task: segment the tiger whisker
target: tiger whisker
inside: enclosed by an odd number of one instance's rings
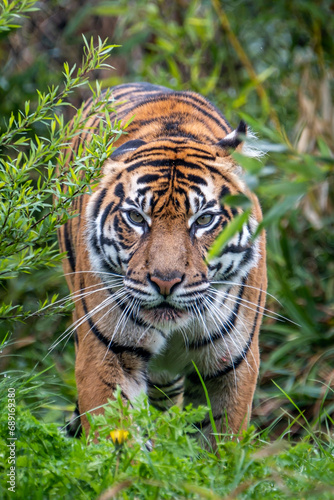
[[[237,313],[227,306],[225,301],[220,301],[219,299],[219,295],[214,293],[210,290],[207,295],[209,297],[215,301],[213,302],[218,302],[218,307],[224,307],[229,311],[237,318],[241,319],[239,315]],[[245,323],[250,325],[251,327],[253,324],[253,322],[244,318],[243,322],[242,323],[245,328],[247,328],[246,327]],[[231,299],[232,304],[236,304],[237,302],[233,299]],[[230,296],[228,294],[227,299],[230,299]],[[255,312],[257,311],[253,309],[252,309],[251,310]],[[227,317],[226,320],[228,320]]]
[[[203,325],[204,329],[207,333],[207,335],[216,354],[218,354],[217,348],[214,343],[212,339],[211,334],[208,329],[205,323],[203,316],[196,303],[194,304],[193,305],[193,309],[199,321]]]
[[[115,296],[110,296],[105,299],[99,304],[94,308],[86,314],[84,315],[75,322],[72,325],[72,327],[73,331],[84,323],[88,318],[88,317],[92,317],[95,314],[99,313],[102,309],[106,307],[124,294],[123,290],[119,295]]]
[[[211,310],[215,315],[221,325],[224,329],[226,333],[230,336],[231,340],[233,340],[230,333],[227,330],[225,324],[220,316],[221,315],[223,315],[226,322],[231,328],[235,330],[238,335],[242,338],[243,338],[241,333],[238,329],[225,315],[221,309],[215,304],[212,301],[210,297],[207,296],[203,299],[208,303],[209,303],[212,308]],[[224,307],[230,312],[234,314],[236,318],[240,320],[242,323],[242,327],[243,325],[246,330],[246,327],[239,316],[233,311],[224,304],[220,304]],[[240,348],[242,348],[240,341],[239,344]],[[239,340],[237,336],[236,335],[236,339],[239,341]],[[239,353],[242,354],[241,350]],[[237,347],[236,343],[235,346]]]
[[[64,276],[68,276],[72,275],[85,273],[89,273],[97,275],[103,274],[110,276],[115,276],[124,279],[124,276],[120,274],[110,272],[94,271],[88,270],[84,270],[86,271],[77,271],[71,272],[64,274]]]
[[[180,327],[179,329],[182,335],[182,339],[183,338],[186,351],[189,351],[189,339],[187,335],[187,331],[186,331],[185,327]]]
[[[95,293],[100,292],[106,291],[110,291],[110,287],[106,286],[103,287],[95,290],[91,290],[87,292],[80,292],[70,297],[73,302],[75,303],[82,299],[83,298],[85,298]],[[120,284],[118,285],[114,285],[115,289],[117,287],[121,287],[122,285]],[[97,285],[93,285],[89,287],[87,287],[84,289],[82,290],[87,290],[87,289]]]
[[[98,312],[108,305],[108,303],[116,300],[120,296],[123,294],[118,295],[120,291],[112,296],[108,297],[91,311],[84,315],[78,319],[68,327],[54,343],[50,346],[49,351],[51,352],[60,343],[67,337],[70,337],[74,333],[75,329],[82,325],[86,321],[88,317]],[[123,293],[124,295],[124,290]]]
[[[243,352],[242,346],[238,337],[239,335],[244,341],[244,339],[239,329],[234,325],[226,318],[225,318],[228,324],[234,328],[236,335],[235,336],[236,342],[237,340],[239,344],[239,348],[236,344],[230,332],[227,331],[223,323],[221,323],[224,328],[227,334],[235,346],[246,363],[248,368],[254,371]],[[246,331],[247,329],[244,323],[238,315],[224,304],[221,305],[226,308],[235,315],[238,320],[239,318],[239,320],[245,329]],[[217,307],[213,302],[212,305],[215,309],[213,313],[217,318],[220,322],[222,321],[221,320],[217,313],[219,313],[223,312],[219,309]],[[252,352],[251,350],[251,352],[252,356],[256,366],[257,366],[257,362]],[[207,297],[204,298],[209,300],[211,300]],[[240,346],[241,352],[239,349]]]
[[[134,299],[132,302],[131,307],[129,307],[129,311],[127,311],[127,315],[125,316],[124,317],[122,321],[123,325],[119,325],[121,326],[121,329],[119,335],[122,336],[124,330],[127,322],[131,316],[131,314],[134,318],[134,311],[137,306],[138,306],[139,300],[139,299],[134,298]]]
[[[245,322],[251,326],[253,325],[253,322],[240,318],[242,317],[230,308],[225,303],[218,301],[218,305],[217,305],[213,302],[212,304],[215,309],[220,312],[222,312],[220,308],[221,307],[223,307],[229,311],[229,312],[235,316],[236,320],[239,320],[241,324],[247,332],[247,330],[248,330],[246,325]],[[224,317],[229,325],[236,330],[236,333],[242,338],[243,338],[241,334],[241,333],[236,326],[237,325],[233,325],[229,319],[225,318],[225,314]],[[213,296],[209,294],[208,297],[209,297],[215,301],[217,300],[217,297],[213,297]]]
[[[128,298],[128,291],[124,290],[116,297],[113,296],[108,298],[108,301],[104,301],[102,302],[106,302],[103,306],[102,304],[96,307],[98,308],[95,312],[95,314],[99,313],[104,308],[109,306],[112,302],[116,302],[105,314],[94,323],[96,325],[101,321],[102,321],[105,316],[110,314],[115,308],[119,307],[119,305],[123,304]],[[85,335],[83,339],[84,341],[90,332],[92,328],[90,328]],[[94,313],[90,312],[89,314],[91,315]]]
[[[126,316],[128,310],[131,309],[131,305],[132,306],[135,299],[134,298],[130,296],[130,301],[122,312],[114,328],[114,331],[106,350],[106,352],[102,360],[102,363],[105,359],[108,353],[112,343],[117,333],[117,331],[124,320],[125,317],[126,319],[126,323],[129,317],[130,316]],[[128,292],[127,293],[129,296]]]
[[[227,290],[219,290],[211,286],[210,286],[208,290],[210,292],[214,293],[218,295],[226,296],[226,298],[235,298],[246,303],[253,305],[273,314],[278,314],[271,310],[259,305],[256,303],[235,295],[233,295]],[[240,287],[245,286],[240,284],[239,284]]]
[[[193,315],[193,314],[192,310],[191,305],[186,304],[186,306],[185,306],[191,317],[192,321],[191,320],[192,332],[192,337],[194,340],[195,336],[195,333],[196,319]],[[188,343],[188,350],[189,348],[189,341]]]
[[[233,303],[240,303],[244,307],[255,312],[257,309],[251,307],[245,304],[250,304],[257,308],[259,308],[262,312],[263,316],[282,322],[286,321],[295,325],[301,326],[296,323],[282,315],[262,306],[255,303],[234,295],[228,293],[227,298],[235,299]],[[224,292],[213,289],[213,291],[210,287],[210,292],[218,295],[220,294],[224,294]]]
[[[238,336],[243,337],[237,326],[232,324],[224,315],[224,318],[229,325],[235,330],[236,335],[232,336],[230,332],[226,328],[225,324],[222,321],[219,315],[220,314],[221,316],[222,312],[209,298],[208,296],[203,299],[208,303],[209,303],[213,310],[211,309],[212,313],[217,319],[223,328],[233,344],[246,363],[249,369],[250,366],[246,358],[243,353],[243,349]],[[225,335],[222,335],[223,340]]]
[[[187,332],[184,326],[179,326],[178,329],[179,332],[180,330],[183,339],[186,351],[190,350],[189,349],[189,340],[187,334]],[[189,310],[187,307],[187,312],[189,312]]]
[[[278,299],[273,295],[266,291],[261,288],[250,285],[243,284],[244,287],[253,289],[260,292],[264,293],[268,296],[275,300],[281,307],[282,305]],[[241,284],[237,282],[225,281],[211,281],[211,285],[218,284],[229,285],[236,286],[240,286]]]
[[[233,372],[234,378],[235,386],[237,389],[237,384],[236,373],[234,365],[234,362],[232,354],[224,336],[222,334],[222,337],[221,337],[224,343],[226,349],[230,358],[233,368]],[[210,315],[217,327],[218,329],[218,325],[216,323],[214,318]],[[208,306],[206,302],[205,305],[205,306],[208,312]],[[214,345],[212,340],[211,340],[211,336],[210,334],[210,339],[212,343]],[[217,350],[216,351],[217,353]]]
[[[110,309],[105,312],[94,324],[96,326],[107,316],[111,313],[113,309],[114,309],[120,304],[126,300],[127,300],[127,297],[123,297],[121,300]],[[92,329],[92,326],[86,333],[83,339],[84,342],[87,336],[88,336]],[[103,362],[106,356],[106,355],[110,348],[112,341],[111,341],[108,346],[107,352],[106,353],[102,361]],[[110,304],[106,304],[106,306]]]
[[[126,300],[127,300],[127,297],[124,297],[110,309],[99,318],[94,324],[95,326],[102,321],[104,317],[111,313],[113,309],[114,309],[120,304]],[[86,321],[89,316],[93,313],[87,313],[87,314],[80,318],[81,322],[80,325],[76,325],[68,335],[68,338],[74,332],[76,328]],[[106,307],[112,302],[116,299],[111,297],[107,299],[110,301],[102,306],[96,313],[100,312],[104,307]],[[84,341],[91,331],[92,327],[86,332],[86,333],[83,339],[83,341]],[[109,345],[109,350],[112,341],[111,341]],[[119,296],[117,299],[118,300]]]
[[[149,325],[147,327],[142,333],[138,339],[138,343],[140,343],[140,342],[144,336],[152,327],[153,326]]]
[[[45,310],[53,306],[57,305],[61,305],[71,300],[75,303],[76,302],[78,298],[84,297],[85,295],[80,291],[81,292],[77,292],[69,294],[65,297],[49,304],[48,304],[42,308],[28,316],[29,318],[35,316],[33,315],[39,314]],[[109,284],[109,283],[115,286],[116,287],[121,285],[121,280],[119,280],[120,284],[117,284],[115,279],[115,281],[110,281],[105,283],[105,284]],[[90,286],[85,288],[81,290],[83,291],[93,287],[100,286],[101,286],[101,282]],[[105,286],[95,291],[98,291],[109,290],[109,288]]]
[[[111,339],[111,343],[112,342],[118,332],[118,330],[121,326],[122,329],[120,333],[120,335],[121,335],[125,327],[128,320],[129,320],[130,316],[129,311],[131,314],[131,308],[132,310],[136,300],[135,298],[130,296],[130,299],[128,304],[122,312],[120,316],[114,329],[113,335]],[[109,350],[109,345],[108,348]]]
[[[103,314],[101,318],[94,322],[94,325],[96,325],[102,321],[104,317],[112,312],[118,305],[118,304],[123,302],[127,298],[123,296],[127,293],[123,289],[123,292],[116,297],[109,297],[99,305],[97,311],[96,309],[95,314],[97,314],[101,312],[105,307],[107,307],[113,302],[118,301],[109,309]],[[76,326],[75,328],[76,328],[86,321],[88,318],[88,316],[92,316],[92,312],[89,312],[87,315],[82,317],[83,320],[81,324]],[[85,340],[87,336],[92,329],[91,327],[82,339]]]
[[[244,322],[236,313],[226,306],[226,304],[222,304],[222,306],[226,308],[235,315],[235,317],[239,320],[246,331],[248,330]],[[248,351],[251,353],[255,365],[258,369],[258,362],[255,357],[252,351],[253,350]],[[241,355],[247,364],[248,368],[254,371],[254,369],[249,365],[248,361],[242,352]],[[237,327],[235,325],[235,332],[242,338],[243,338],[241,333]],[[253,326],[253,323],[249,321],[246,322],[251,326]],[[232,324],[228,321],[230,325]],[[230,336],[230,333],[227,334]],[[236,338],[238,338],[237,335]]]

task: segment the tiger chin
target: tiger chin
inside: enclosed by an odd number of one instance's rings
[[[131,401],[142,391],[147,393],[151,404],[163,410],[176,403],[186,406],[206,404],[205,392],[195,366],[201,375],[209,395],[217,431],[239,433],[248,425],[259,368],[258,338],[267,287],[264,232],[253,238],[262,217],[258,198],[249,191],[242,178],[242,171],[230,154],[235,150],[242,150],[246,126],[243,121],[234,131],[220,111],[202,96],[192,92],[179,92],[145,83],[119,85],[113,89],[113,98],[120,103],[111,119],[125,124],[132,118],[125,134],[118,139],[115,150],[105,162],[102,177],[93,194],[84,194],[74,200],[73,210],[80,215],[70,219],[59,231],[60,250],[67,253],[64,269],[70,290],[76,297],[74,317],[76,353],[76,378],[78,393],[78,413],[85,431],[90,430],[86,412],[99,413],[119,385],[123,399]],[[243,210],[224,204],[224,196],[245,194],[253,202],[250,217],[241,229],[213,259],[207,262],[207,253],[217,236]],[[215,446],[215,439],[208,415],[198,426],[208,445]],[[84,134],[73,141],[72,147],[75,152],[88,136]],[[94,116],[87,125],[90,131],[99,126],[100,116]]]

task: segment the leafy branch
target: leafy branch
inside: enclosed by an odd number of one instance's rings
[[[92,96],[88,112],[84,104],[79,109],[75,109],[75,115],[71,122],[66,124],[62,112],[63,106],[72,106],[67,99],[75,89],[87,83],[91,72],[98,69],[110,67],[106,62],[114,46],[110,45],[98,38],[97,44],[84,38],[84,52],[81,66],[70,68],[68,64],[64,64],[64,80],[62,88],[50,87],[47,92],[37,91],[37,101],[33,110],[30,102],[26,101],[24,107],[16,115],[12,114],[0,137],[0,146],[2,150],[0,157],[0,228],[2,236],[0,242],[0,281],[14,278],[21,273],[30,273],[33,269],[53,267],[62,259],[56,247],[55,237],[56,229],[74,215],[70,206],[75,198],[86,191],[100,174],[102,165],[113,149],[113,142],[122,132],[119,121],[111,122],[110,115],[115,109],[114,99],[110,90],[103,92],[100,85],[96,83],[95,89],[90,87]],[[75,151],[70,144],[89,126],[88,122],[96,115],[101,116],[100,125],[93,129],[88,129],[88,138]],[[17,310],[14,306],[4,305],[0,310],[0,318],[23,320],[30,313]],[[33,133],[37,126],[43,132]]]

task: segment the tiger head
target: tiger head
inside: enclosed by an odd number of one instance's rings
[[[258,261],[259,255],[258,243],[251,238],[258,224],[261,214],[256,198],[250,194],[240,176],[240,170],[230,154],[230,147],[239,146],[238,131],[234,131],[216,145],[205,145],[183,138],[161,139],[147,143],[141,140],[131,140],[119,146],[104,166],[104,176],[98,188],[91,197],[87,210],[88,242],[91,266],[103,282],[110,273],[123,276],[126,293],[125,305],[131,299],[137,316],[144,323],[169,332],[185,326],[201,313],[206,292],[215,281],[240,284]],[[223,197],[229,194],[234,195],[244,193],[253,200],[253,211],[248,221],[216,257],[208,263],[206,257],[209,249],[220,232],[242,209],[224,206]]]

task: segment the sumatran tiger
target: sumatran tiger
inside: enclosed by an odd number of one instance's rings
[[[258,338],[266,294],[265,233],[261,232],[258,238],[252,238],[262,217],[258,199],[245,185],[241,169],[231,155],[235,149],[242,150],[246,126],[243,121],[234,131],[221,112],[202,96],[193,92],[177,91],[145,83],[119,85],[113,89],[113,98],[120,103],[112,118],[124,124],[132,120],[126,131],[115,143],[116,148],[104,164],[102,177],[92,194],[82,194],[72,207],[80,215],[70,219],[59,231],[60,250],[67,253],[64,268],[70,290],[77,299],[74,313],[76,354],[75,370],[78,393],[77,415],[81,414],[81,424],[88,431],[89,427],[86,412],[98,413],[119,385],[123,399],[131,401],[143,390],[153,406],[164,409],[173,404],[206,404],[205,392],[195,366],[201,375],[210,398],[214,420],[219,431],[237,433],[246,428],[250,415],[259,366]],[[224,204],[225,195],[245,195],[253,202],[249,219],[212,260],[207,260],[207,252],[219,234],[243,209]],[[209,415],[198,425],[208,442],[215,445]],[[87,137],[87,133],[73,140],[72,149],[77,150]],[[95,116],[88,124],[91,132],[103,117]]]

